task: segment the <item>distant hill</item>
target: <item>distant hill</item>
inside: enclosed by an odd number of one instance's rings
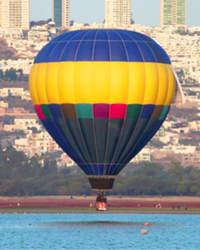
[[[17,51],[15,49],[8,47],[8,45],[5,39],[4,38],[0,38],[0,60],[16,59],[18,58]]]

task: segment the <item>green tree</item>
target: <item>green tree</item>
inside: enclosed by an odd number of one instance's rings
[[[60,186],[57,191],[58,195],[66,195],[69,191],[67,187],[65,186]]]
[[[196,195],[200,192],[200,188],[196,186],[192,186],[190,189],[190,192],[193,194],[191,195]]]
[[[151,140],[151,146],[154,146],[158,148],[162,148],[165,144],[158,139],[155,139],[155,138]]]
[[[0,79],[3,80],[4,78],[4,73],[2,69],[0,69]]]
[[[179,184],[176,189],[176,193],[179,195],[183,195],[186,191],[186,188],[184,184]]]
[[[172,181],[176,182],[180,182],[182,181],[184,172],[183,167],[182,167],[180,162],[173,160],[170,165],[170,167],[168,171],[169,175],[169,179]]]
[[[20,73],[19,78],[18,76],[19,81],[22,81],[24,74],[23,73],[23,69],[20,69],[16,72]]]
[[[11,68],[10,70],[6,70],[5,73],[5,80],[10,81],[16,81],[18,77],[17,76],[16,71],[17,73],[16,69]]]

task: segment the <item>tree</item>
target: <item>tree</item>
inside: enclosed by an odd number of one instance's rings
[[[183,172],[183,167],[182,167],[180,162],[173,160],[170,165],[170,167],[168,171],[169,175],[169,178],[171,181],[178,182],[182,181],[184,170]]]
[[[182,195],[186,192],[186,188],[184,184],[179,184],[176,189],[176,193],[180,195]]]
[[[23,74],[23,69],[20,69],[16,72],[20,73],[19,77],[19,81],[22,81],[24,75]]]
[[[190,189],[190,191],[193,195],[197,195],[200,191],[200,188],[196,186],[192,186]]]
[[[68,188],[65,186],[60,186],[57,191],[58,194],[61,195],[66,195],[68,192]]]
[[[124,187],[123,183],[117,182],[114,186],[113,191],[115,192],[120,196],[122,193],[124,189]]]
[[[31,126],[30,131],[31,129],[33,134],[37,134],[38,132],[37,128],[36,127],[32,127]]]
[[[165,144],[158,139],[155,139],[155,138],[151,140],[151,146],[154,146],[158,148],[162,148]]]
[[[0,79],[2,79],[3,81],[4,77],[4,73],[2,69],[0,69]]]
[[[42,175],[46,176],[45,175],[57,174],[57,164],[55,160],[46,160],[45,159],[44,164],[42,168]]]
[[[10,70],[6,70],[5,73],[5,80],[10,81],[16,81],[18,77],[17,76],[16,71],[17,73],[16,69],[11,68]]]

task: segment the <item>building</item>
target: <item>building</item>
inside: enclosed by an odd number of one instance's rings
[[[69,27],[70,25],[70,0],[52,0],[52,19],[54,23],[55,21],[55,25],[57,28],[62,27]]]
[[[198,150],[197,152],[191,153],[186,153],[182,155],[181,156],[181,165],[185,167],[190,166],[191,166],[195,167],[200,168],[200,153]]]
[[[108,25],[120,25],[118,24],[124,25],[126,26],[131,24],[131,0],[106,0],[105,3],[105,23]]]
[[[172,26],[178,29],[186,30],[186,0],[160,0],[160,26],[163,27],[168,26]]]
[[[152,159],[151,155],[150,148],[144,147],[146,148],[144,148],[130,161],[131,163],[136,162],[145,162],[143,161],[147,162],[151,162],[151,157]]]
[[[8,28],[13,29],[20,28],[25,30],[29,30],[30,12],[30,0],[0,0],[0,27],[4,28]]]

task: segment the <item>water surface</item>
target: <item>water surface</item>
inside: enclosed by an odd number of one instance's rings
[[[160,214],[156,215],[146,214],[0,214],[0,249],[200,249],[200,215],[166,215]],[[147,229],[149,234],[143,235],[140,233],[142,229]],[[150,222],[150,227],[145,227],[144,222]]]

